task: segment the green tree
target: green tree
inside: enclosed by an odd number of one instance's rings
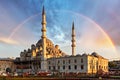
[[[110,69],[112,68],[116,68],[117,66],[117,64],[116,63],[112,61],[113,62],[109,62],[108,64]]]

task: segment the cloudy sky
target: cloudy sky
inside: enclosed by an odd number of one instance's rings
[[[119,37],[120,31],[120,8],[119,10],[120,4],[120,0],[0,0],[0,57],[14,57],[19,56],[20,52],[31,47],[31,44],[36,44],[37,42],[41,37],[41,16],[42,6],[44,5],[46,10],[47,22],[47,36],[54,44],[58,44],[62,50],[66,53],[70,55],[71,53],[71,28],[73,20],[75,24],[76,38],[76,54],[90,53],[94,52],[94,51],[108,59],[115,59],[120,58],[120,35]]]

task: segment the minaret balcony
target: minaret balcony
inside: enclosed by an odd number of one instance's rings
[[[46,21],[42,21],[41,23],[42,25],[46,24]]]
[[[75,34],[72,34],[74,35],[70,35],[73,37],[75,37]]]
[[[46,31],[46,29],[41,29],[42,32]]]
[[[71,47],[76,47],[76,45],[74,44],[72,44]]]
[[[74,38],[73,40],[70,41],[75,42]]]

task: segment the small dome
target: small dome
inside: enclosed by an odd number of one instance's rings
[[[83,54],[81,55],[83,56],[87,56],[87,54],[85,53]]]
[[[81,56],[81,54],[76,54],[76,56]]]
[[[94,52],[90,55],[92,55],[96,57],[100,56],[95,52]]]
[[[28,50],[29,54],[31,51],[31,49],[29,47]]]
[[[25,49],[24,52],[27,52]]]
[[[35,47],[34,43],[33,45],[32,43],[31,47]]]
[[[24,54],[22,51],[20,54],[21,58]]]
[[[58,49],[59,49],[59,45],[55,45],[55,48]]]
[[[31,49],[35,49],[35,45],[33,43],[31,46]]]

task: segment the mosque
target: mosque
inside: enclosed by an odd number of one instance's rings
[[[74,54],[76,53],[75,50],[76,44],[75,35],[75,31],[74,22],[72,25],[72,36],[71,34],[72,40],[71,39],[72,45],[71,44],[72,49],[72,55],[68,55],[61,50],[58,45],[54,45],[52,41],[51,40],[47,38],[46,33],[47,29],[46,28],[47,21],[46,23],[46,15],[44,7],[43,6],[42,15],[42,20],[41,25],[42,23],[42,28],[41,30],[42,34],[41,39],[35,44],[36,45],[32,44],[30,49],[25,50],[20,53],[20,57],[17,57],[14,61],[15,66],[16,64],[16,72],[19,73],[30,72],[34,72],[47,71],[51,72],[54,71],[63,72],[70,73],[68,72],[79,73],[97,73],[99,69],[100,71],[101,69],[105,72],[108,72],[108,59],[105,58],[99,55],[95,52],[94,52],[90,54],[85,54],[85,53],[81,55],[80,54],[78,55]]]

